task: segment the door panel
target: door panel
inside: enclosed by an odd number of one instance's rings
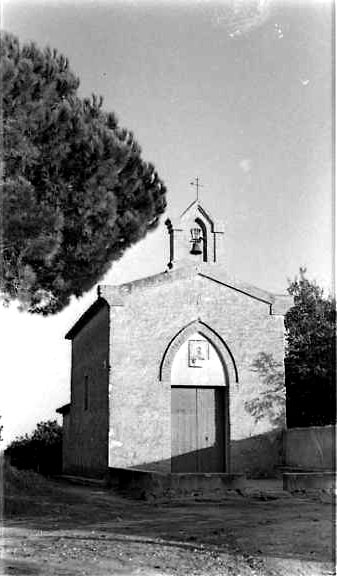
[[[224,388],[215,388],[171,387],[171,412],[172,464],[172,472],[223,472],[225,467],[225,460],[224,421],[225,416],[224,403]]]
[[[172,472],[197,472],[197,433],[196,426],[197,422],[196,417],[196,388],[171,388],[171,427],[172,449]]]
[[[224,472],[224,446],[223,423],[224,413],[222,409],[223,404],[222,399],[223,398],[222,389],[210,388],[197,388],[197,419],[198,441],[198,472]]]

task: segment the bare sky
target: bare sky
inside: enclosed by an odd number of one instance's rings
[[[23,40],[35,40],[41,47],[48,44],[68,56],[72,68],[81,79],[81,95],[103,94],[105,108],[116,112],[121,124],[133,131],[143,150],[143,157],[153,162],[168,188],[168,214],[178,215],[195,196],[190,180],[198,175],[204,185],[200,195],[206,208],[226,225],[226,266],[232,275],[265,289],[282,292],[301,266],[307,266],[309,276],[328,289],[331,284],[332,262],[332,8],[329,2],[221,1],[108,1],[104,2],[76,1],[41,2],[6,0],[3,9],[3,27]],[[27,316],[12,309],[0,312],[2,322],[9,327],[3,344],[6,391],[4,404],[5,439],[30,430],[36,421],[54,416],[53,409],[69,400],[69,344],[63,341],[64,333],[95,296],[91,294],[54,318],[48,319]],[[167,262],[165,232],[160,228],[127,254],[104,279],[116,283],[163,270]],[[22,407],[18,413],[17,400],[20,396]]]

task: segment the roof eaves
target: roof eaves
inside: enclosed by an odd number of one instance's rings
[[[71,404],[70,403],[66,403],[68,404],[63,405],[60,407],[56,409],[56,413],[58,413],[64,415],[69,413],[70,411]]]
[[[126,292],[131,293],[135,289],[145,288],[160,285],[161,283],[170,282],[183,278],[189,277],[191,274],[195,273],[195,267],[189,266],[176,268],[172,270],[166,270],[153,275],[131,281],[120,285],[119,288],[122,294]]]
[[[199,271],[199,275],[214,281],[222,285],[230,288],[236,291],[246,295],[254,299],[270,305],[274,304],[274,296],[270,293],[256,287],[245,284],[240,284],[230,280],[228,278],[224,279],[219,276],[211,274],[208,272]]]
[[[67,333],[65,336],[65,339],[73,339],[74,337],[83,327],[103,306],[107,305],[107,301],[103,298],[99,297],[82,315]]]

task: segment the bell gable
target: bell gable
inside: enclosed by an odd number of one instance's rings
[[[199,200],[195,200],[177,219],[167,219],[165,223],[168,229],[170,246],[170,260],[168,264],[169,269],[189,262],[194,264],[207,263],[217,263],[221,262],[223,254],[223,245],[224,229],[223,224],[213,219],[208,212],[204,209]]]

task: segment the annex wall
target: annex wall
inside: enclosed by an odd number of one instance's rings
[[[284,439],[285,465],[292,468],[299,468],[309,470],[335,470],[335,465],[336,427],[332,426],[297,428],[290,429],[285,432]]]
[[[70,425],[70,412],[63,414],[62,433],[62,467],[63,473],[68,468],[72,458],[71,453],[71,448]]]
[[[64,472],[88,475],[99,475],[106,472],[108,457],[108,389],[109,367],[109,310],[108,305],[104,305],[80,330],[73,338],[72,345],[71,400],[70,412],[68,417],[68,441],[64,459]]]

